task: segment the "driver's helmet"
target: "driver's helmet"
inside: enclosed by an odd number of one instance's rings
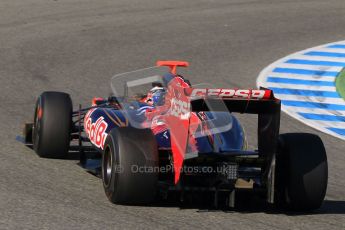
[[[180,84],[184,87],[191,87],[190,82],[179,75],[175,75],[170,73],[166,73],[168,74],[163,75],[162,82],[153,82],[152,85],[153,88],[150,90],[145,99],[145,102],[150,105],[155,106],[160,106],[164,105],[165,100],[165,96],[167,92],[167,87],[170,81],[173,79],[177,77],[179,80]]]
[[[164,104],[165,96],[166,92],[166,88],[165,88],[161,86],[154,86],[149,92],[146,99],[146,103],[148,103],[150,105],[156,106],[160,106]]]

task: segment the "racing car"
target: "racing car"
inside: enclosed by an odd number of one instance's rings
[[[229,207],[234,207],[237,192],[246,191],[263,194],[269,203],[296,211],[318,209],[322,204],[326,192],[328,175],[327,156],[322,140],[317,135],[306,133],[293,133],[279,134],[281,103],[269,89],[241,89],[192,86],[189,80],[177,73],[177,68],[190,66],[188,62],[180,61],[158,61],[157,66],[114,76],[111,81],[112,94],[106,98],[92,98],[91,106],[74,110],[70,96],[62,92],[43,92],[37,99],[33,123],[26,123],[24,131],[25,143],[31,146],[40,157],[49,158],[64,158],[73,150],[79,151],[82,164],[88,170],[98,172],[102,180],[105,193],[109,200],[116,204],[149,204],[159,197],[166,197],[170,192],[178,193],[182,200],[185,193],[207,192],[213,194],[215,206],[224,201]],[[257,115],[257,149],[248,149],[247,140],[243,126],[236,117],[236,113]],[[87,156],[93,151],[92,157]]]

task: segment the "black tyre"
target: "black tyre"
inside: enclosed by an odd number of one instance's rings
[[[32,135],[33,127],[33,123],[25,123],[23,131],[24,142],[27,146],[28,145],[32,144]]]
[[[70,144],[70,136],[72,124],[72,102],[70,97],[68,94],[60,92],[43,92],[37,100],[32,135],[33,147],[35,151],[39,156],[47,158],[62,158],[66,156],[68,152]]]
[[[284,207],[296,211],[308,211],[316,209],[320,207],[324,199],[327,187],[328,173],[328,169],[326,152],[322,140],[316,135],[304,133],[289,133],[280,135],[279,144],[279,149],[276,160],[276,201],[280,207]]]
[[[112,130],[109,134],[105,142],[102,160],[102,174],[104,190],[108,198],[112,203],[121,204],[147,204],[153,201],[156,195],[158,176],[158,151],[156,142],[151,130],[147,129],[138,129],[127,127],[120,127]]]

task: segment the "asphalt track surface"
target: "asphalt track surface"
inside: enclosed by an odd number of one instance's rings
[[[226,87],[255,87],[256,78],[260,70],[277,59],[299,50],[334,41],[345,40],[345,2],[341,0],[318,1],[298,0],[234,0],[208,1],[112,0],[59,0],[55,1],[39,0],[0,0],[0,88],[1,95],[0,120],[0,229],[29,229],[46,228],[61,229],[84,228],[94,229],[133,228],[165,228],[186,229],[197,228],[260,229],[345,229],[345,142],[316,131],[283,114],[281,124],[281,132],[310,132],[319,134],[324,142],[328,153],[329,167],[329,181],[326,200],[320,210],[308,214],[286,213],[266,207],[250,207],[229,212],[219,211],[209,211],[197,206],[185,207],[178,205],[156,205],[152,207],[124,206],[112,205],[105,197],[100,179],[86,172],[77,165],[77,160],[51,160],[38,158],[33,152],[14,139],[21,131],[22,123],[31,119],[36,96],[45,90],[59,90],[71,93],[75,106],[80,102],[84,105],[89,105],[91,96],[103,96],[109,93],[109,79],[114,74],[152,65],[158,59],[180,59],[190,61],[189,79],[196,83],[209,82]],[[255,142],[255,121],[241,117],[245,121],[250,141]]]

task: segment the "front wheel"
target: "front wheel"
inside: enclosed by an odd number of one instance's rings
[[[276,202],[281,206],[297,211],[309,211],[319,208],[322,204],[326,193],[328,176],[328,169],[326,152],[322,140],[316,135],[305,133],[288,133],[280,135],[279,140],[279,149],[276,160]]]
[[[72,102],[70,97],[68,94],[60,92],[43,92],[37,100],[36,104],[32,136],[33,148],[38,155],[42,157],[53,158],[62,158],[66,156],[68,152],[70,144],[70,136],[72,124]]]

